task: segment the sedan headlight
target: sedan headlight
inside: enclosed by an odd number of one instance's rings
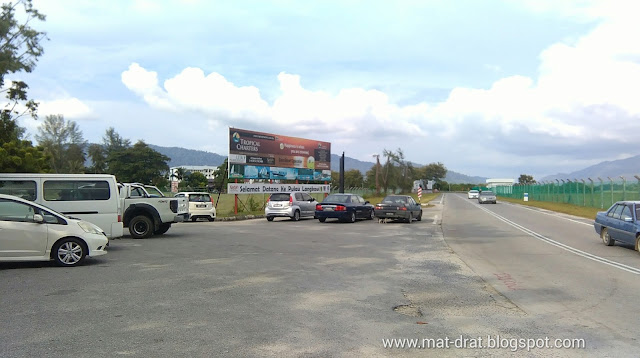
[[[102,234],[102,230],[98,227],[88,222],[83,221],[79,221],[78,224],[84,231],[88,233],[97,234],[101,235]]]

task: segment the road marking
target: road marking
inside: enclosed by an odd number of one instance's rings
[[[525,209],[533,211],[552,216],[566,220],[585,225],[589,226],[593,226],[593,222],[591,223],[587,223],[572,219],[561,216],[557,216],[557,215],[552,213],[548,213],[543,211],[530,208],[524,205],[517,205]],[[502,202],[504,203],[512,205],[516,205],[518,204],[513,204],[509,202]]]
[[[438,217],[439,216],[435,215],[433,220],[433,224],[437,224],[437,221]]]
[[[637,268],[614,261],[589,253],[551,239],[522,226],[495,213],[490,210],[485,208],[478,204],[469,203],[488,213],[498,219],[527,234],[539,240],[567,251],[579,256],[598,262],[635,274],[640,275],[640,268]]]

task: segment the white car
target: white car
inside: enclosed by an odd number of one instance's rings
[[[188,198],[189,206],[189,218],[191,221],[195,221],[199,218],[203,218],[213,222],[216,218],[216,210],[214,206],[214,201],[210,194],[206,192],[180,192],[175,195],[175,197],[184,197]]]
[[[479,191],[477,190],[470,190],[468,193],[468,199],[478,199],[479,195]]]
[[[0,194],[0,261],[46,261],[53,260],[57,265],[69,267],[81,264],[87,256],[95,257],[107,254],[106,247],[109,241],[105,233],[97,226],[89,222],[70,218],[49,208],[15,196]]]

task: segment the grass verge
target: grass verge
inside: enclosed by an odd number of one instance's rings
[[[589,219],[594,219],[597,212],[603,210],[598,208],[578,206],[573,204],[550,202],[534,201],[530,200],[526,202],[521,199],[517,199],[504,197],[497,197],[501,201],[508,202],[528,206],[540,208],[553,211],[572,215]]]

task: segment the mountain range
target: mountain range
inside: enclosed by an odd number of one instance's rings
[[[150,144],[148,144],[149,147],[170,158],[168,165],[172,167],[193,165],[194,166],[218,166],[223,163],[226,157],[218,154],[199,150],[194,150],[178,147],[166,147]],[[487,178],[467,175],[448,170],[444,180],[452,184],[459,183],[485,183]],[[345,170],[357,169],[364,175],[376,164],[373,162],[363,161],[345,156]],[[331,170],[335,171],[339,171],[340,156],[332,153],[331,158]],[[416,166],[422,166],[422,164],[412,163]]]
[[[578,171],[567,173],[561,173],[544,177],[538,181],[553,181],[562,179],[566,180],[583,179],[587,180],[589,177],[595,181],[600,178],[606,181],[610,177],[616,182],[623,180],[619,177],[623,177],[627,180],[636,180],[634,176],[636,175],[640,176],[640,154],[629,158],[611,161],[605,161]]]

